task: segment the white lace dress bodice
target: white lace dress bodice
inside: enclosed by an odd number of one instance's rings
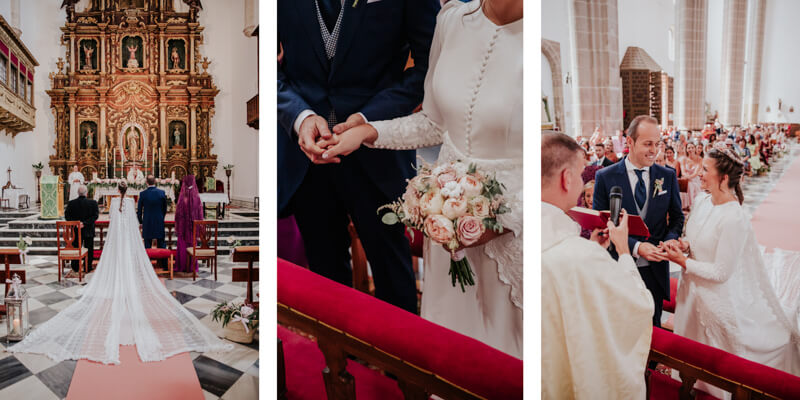
[[[468,249],[467,256],[476,274],[476,286],[467,289],[466,294],[452,287],[448,276],[449,254],[441,248],[427,241],[424,249],[425,269],[422,316],[439,324],[476,338],[517,357],[522,357],[522,326],[521,319],[523,299],[522,282],[522,172],[523,134],[522,86],[523,69],[522,48],[523,24],[521,19],[503,26],[494,25],[478,8],[479,2],[464,3],[448,2],[439,14],[431,47],[422,112],[388,121],[371,122],[380,135],[372,147],[390,149],[413,149],[442,144],[438,162],[459,160],[475,163],[479,169],[496,174],[498,180],[506,186],[505,198],[512,211],[497,218],[511,232],[480,247]]]
[[[107,364],[119,364],[119,345],[135,345],[142,362],[158,361],[179,353],[191,351],[204,352],[232,350],[234,346],[221,340],[175,299],[157,277],[145,251],[133,200],[126,197],[120,212],[120,198],[114,198],[110,206],[110,222],[107,239],[96,270],[77,301],[32,331],[23,341],[9,348],[9,352],[44,354],[56,361],[86,359]]]
[[[686,226],[686,239],[690,244],[692,257],[687,261],[676,296],[675,333],[768,366],[797,374],[800,361],[797,344],[797,305],[782,304],[782,300],[791,301],[788,296],[791,291],[784,286],[781,291],[783,298],[778,297],[770,276],[786,266],[782,264],[786,254],[781,252],[764,256],[756,240],[755,234],[746,211],[735,201],[714,206],[709,194],[701,194],[696,198]],[[703,384],[701,389],[722,398],[721,391]],[[773,263],[767,267],[764,260]]]

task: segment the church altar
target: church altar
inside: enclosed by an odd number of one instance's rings
[[[110,196],[118,196],[119,192],[116,185],[94,184],[90,183],[86,186],[94,190],[93,197],[96,200]],[[175,202],[176,195],[175,188],[172,184],[157,184],[156,187],[164,191],[167,197],[173,202]],[[144,191],[148,187],[133,187],[129,186],[126,192],[126,196],[138,196],[140,192]]]
[[[22,188],[7,188],[2,190],[2,199],[9,199],[9,207],[15,209],[19,209],[19,200],[20,196],[29,194]]]
[[[218,157],[212,153],[211,120],[215,111],[215,98],[219,91],[208,71],[210,60],[202,55],[204,27],[198,21],[199,0],[191,2],[189,12],[177,12],[172,1],[147,0],[134,2],[90,0],[84,7],[76,7],[77,0],[65,0],[62,5],[67,11],[60,42],[65,47],[65,57],[58,59],[49,75],[51,86],[46,92],[50,98],[50,106],[55,116],[55,154],[50,156],[49,165],[51,172],[65,180],[75,164],[85,177],[124,178],[131,168],[160,177],[194,175],[202,180],[215,175]]]

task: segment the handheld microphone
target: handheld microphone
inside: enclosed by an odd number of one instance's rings
[[[622,190],[620,186],[615,186],[610,189],[609,199],[610,219],[615,226],[619,226],[619,217],[621,209],[622,197]],[[611,253],[615,251],[614,245],[615,244],[611,243],[608,249]]]

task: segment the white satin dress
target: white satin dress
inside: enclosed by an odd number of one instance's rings
[[[505,198],[512,211],[497,218],[511,232],[482,246],[467,249],[467,257],[475,274],[475,284],[462,293],[460,287],[453,287],[449,276],[450,254],[440,246],[426,239],[424,249],[424,276],[421,316],[431,321],[476,339],[518,358],[522,358],[523,347],[522,222],[523,117],[522,100],[523,59],[522,55],[523,19],[501,26],[495,25],[479,10],[469,15],[481,2],[464,3],[453,1],[446,4],[439,13],[430,53],[429,66],[425,82],[425,96],[421,112],[389,121],[370,122],[380,134],[372,147],[390,149],[412,149],[440,145],[439,163],[457,160],[474,163],[488,173],[496,172],[498,180],[506,186]]]

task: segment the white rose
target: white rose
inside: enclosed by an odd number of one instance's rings
[[[470,167],[466,164],[461,162],[457,162],[453,164],[453,168],[456,172],[459,179],[460,178],[466,175],[469,168]]]
[[[463,177],[459,180],[459,184],[463,190],[464,194],[467,198],[471,198],[480,195],[482,191],[483,187],[482,183],[476,178],[468,175]]]
[[[240,311],[242,316],[242,317],[246,318],[250,316],[254,311],[254,309],[246,305],[243,305]]]
[[[456,197],[460,197],[463,192],[463,190],[459,184],[455,181],[451,181],[446,184],[441,190],[442,196],[449,198]]]
[[[442,214],[446,217],[451,220],[455,220],[460,217],[467,213],[468,205],[467,201],[462,197],[457,198],[450,198],[445,201],[442,207]]]
[[[440,214],[444,201],[443,197],[438,190],[434,189],[426,193],[420,200],[420,205],[422,212],[424,216],[431,215]]]
[[[481,196],[476,196],[469,201],[469,205],[471,206],[472,214],[476,217],[484,218],[489,216],[490,213],[491,203],[487,197]]]

